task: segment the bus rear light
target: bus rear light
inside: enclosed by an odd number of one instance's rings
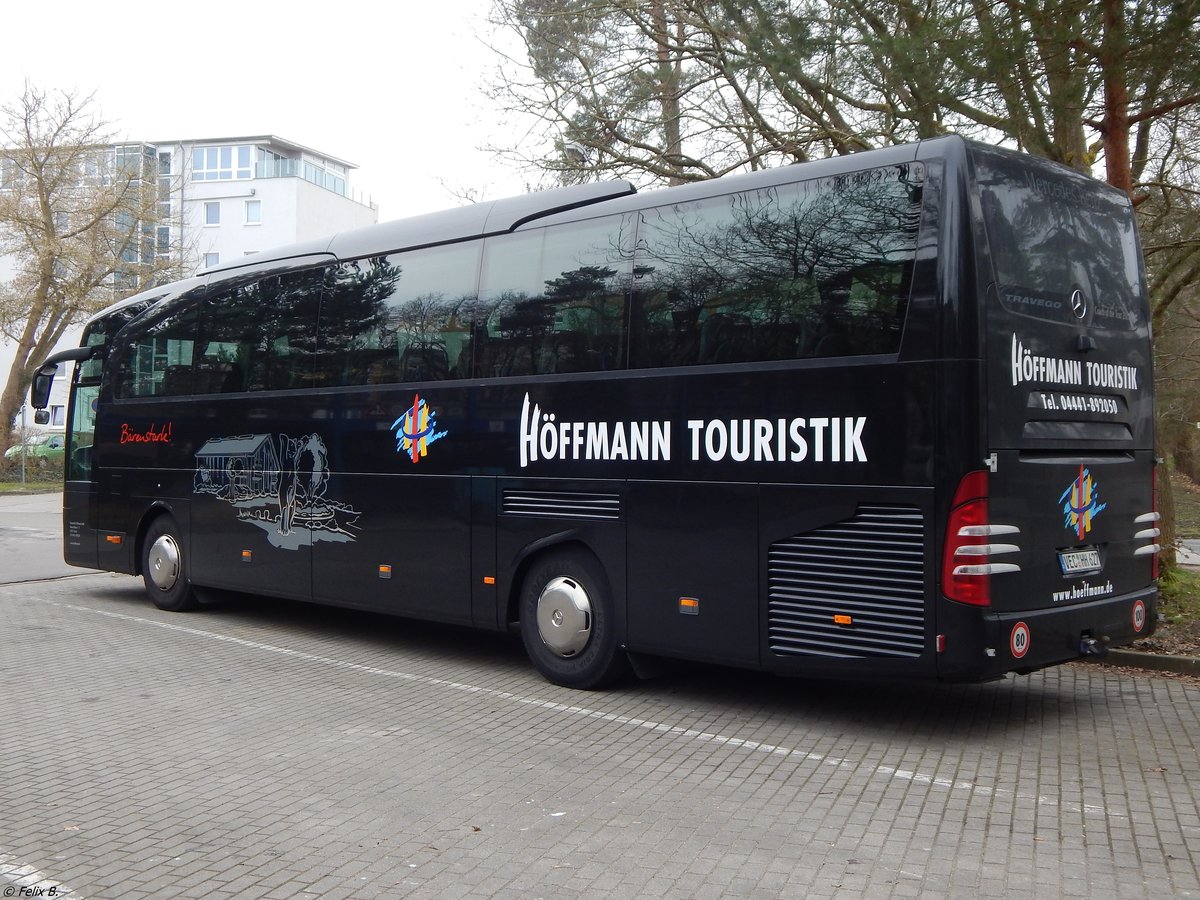
[[[992,540],[1000,536],[1021,534],[1018,526],[989,523],[988,492],[988,471],[981,470],[971,472],[964,476],[955,493],[948,521],[943,557],[942,578],[943,593],[952,600],[979,606],[990,606],[990,575],[1021,571],[1016,563],[992,562],[991,557],[1020,552],[1020,545]]]
[[[1156,523],[1161,520],[1161,515],[1158,511],[1159,507],[1158,478],[1158,469],[1156,464],[1151,471],[1151,485],[1152,511],[1138,516],[1134,520],[1135,526],[1152,526],[1139,528],[1134,535],[1134,541],[1148,540],[1152,542],[1134,549],[1134,556],[1151,556],[1151,579],[1156,581],[1159,577],[1159,556],[1162,547],[1157,543],[1157,539],[1162,534]]]

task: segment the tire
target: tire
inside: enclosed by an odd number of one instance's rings
[[[180,612],[194,610],[199,602],[188,577],[188,562],[185,546],[176,523],[169,515],[162,515],[153,521],[142,544],[142,575],[147,592],[155,606],[164,611]]]
[[[520,630],[527,653],[535,667],[549,682],[567,687],[593,689],[609,685],[627,675],[629,668],[628,658],[618,645],[612,601],[607,579],[599,561],[585,550],[556,551],[537,560],[524,579],[520,601]]]

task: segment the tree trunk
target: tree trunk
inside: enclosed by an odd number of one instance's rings
[[[656,0],[652,7],[652,15],[658,67],[660,100],[663,118],[664,138],[664,158],[673,171],[678,171],[682,150],[680,111],[680,74],[677,63],[673,61],[670,44],[669,24],[664,0]],[[684,179],[676,174],[669,178],[670,185],[682,184]]]
[[[1103,33],[1100,58],[1104,93],[1104,111],[1102,126],[1105,153],[1106,181],[1132,195],[1133,189],[1130,147],[1129,96],[1127,80],[1126,61],[1128,49],[1122,0],[1103,0]]]
[[[24,370],[28,356],[18,347],[17,354],[10,367],[3,389],[0,393],[0,424],[4,440],[4,449],[16,443],[16,420],[19,414],[29,382],[25,379]]]

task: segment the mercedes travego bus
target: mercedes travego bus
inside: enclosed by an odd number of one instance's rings
[[[1030,157],[947,137],[644,193],[622,180],[564,188],[388,223],[262,254],[130,297],[88,321],[80,347],[51,356],[34,383],[34,406],[43,407],[56,362],[73,361],[64,501],[65,559],[74,565],[142,576],[152,601],[165,610],[190,610],[203,587],[250,592],[519,633],[536,668],[554,683],[595,688],[665,656],[807,676],[981,680],[1078,659],[1149,634],[1155,622],[1158,541],[1149,305],[1134,216],[1126,196],[1082,174]]]

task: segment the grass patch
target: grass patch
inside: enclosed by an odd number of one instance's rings
[[[1159,584],[1160,593],[1159,612],[1168,624],[1200,620],[1200,572],[1192,571],[1176,566],[1167,570],[1160,579]]]
[[[1177,536],[1181,538],[1191,538],[1200,537],[1200,488],[1185,476],[1176,473],[1171,476],[1172,498],[1174,502]]]
[[[30,480],[23,484],[18,481],[0,481],[0,494],[23,492],[57,492],[63,489],[62,481],[34,481]]]

